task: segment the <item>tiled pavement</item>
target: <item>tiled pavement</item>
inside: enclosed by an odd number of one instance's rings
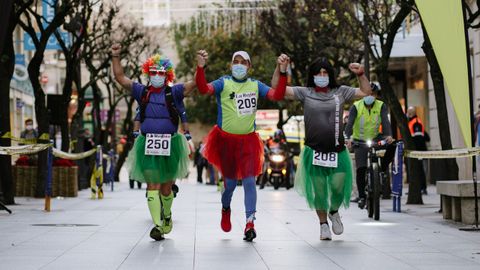
[[[59,198],[52,201],[52,213],[42,212],[43,200],[27,198],[16,198],[17,205],[12,206],[13,215],[0,211],[0,269],[196,269],[221,270],[292,269],[298,270],[311,269],[393,269],[432,269],[480,270],[480,232],[467,232],[459,231],[460,224],[442,220],[441,214],[437,214],[439,199],[432,185],[428,196],[424,196],[425,205],[403,205],[403,213],[391,212],[391,201],[383,200],[381,221],[372,221],[354,204],[347,210],[341,211],[345,228],[345,233],[327,242],[319,240],[319,225],[315,214],[307,208],[305,202],[292,190],[283,189],[275,191],[270,187],[258,191],[258,202],[256,226],[258,236],[252,244],[242,241],[244,221],[242,187],[236,190],[232,204],[232,231],[224,234],[219,227],[220,213],[220,196],[215,187],[195,183],[194,174],[189,179],[178,184],[181,190],[173,206],[174,231],[164,241],[156,242],[149,238],[151,224],[143,190],[130,190],[124,176],[113,192],[106,190],[104,200],[89,200],[89,190],[80,191],[78,198]],[[58,226],[34,226],[56,223]]]

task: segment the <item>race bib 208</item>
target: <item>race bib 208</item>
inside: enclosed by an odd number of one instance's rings
[[[325,153],[314,151],[312,164],[318,166],[326,167],[337,168],[338,164],[338,153],[334,152]]]

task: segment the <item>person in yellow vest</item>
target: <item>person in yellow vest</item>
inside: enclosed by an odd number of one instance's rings
[[[351,108],[349,114],[349,120],[346,126],[345,133],[347,138],[346,143],[350,150],[352,147],[352,142],[359,142],[364,144],[356,144],[353,148],[355,154],[356,176],[356,180],[358,192],[358,198],[354,199],[353,202],[358,202],[358,206],[363,209],[365,205],[365,200],[366,196],[365,191],[365,178],[367,169],[368,147],[364,143],[369,140],[378,140],[385,139],[390,145],[393,141],[390,122],[388,118],[388,110],[386,104],[378,99],[379,87],[375,84],[371,83],[372,95],[367,96],[360,100],[355,102]]]

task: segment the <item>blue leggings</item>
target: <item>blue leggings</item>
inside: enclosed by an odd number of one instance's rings
[[[241,180],[243,185],[244,191],[244,200],[246,216],[247,220],[252,221],[254,220],[254,215],[256,211],[256,202],[257,198],[256,189],[255,177],[251,176]],[[225,185],[225,189],[222,195],[222,204],[223,208],[229,208],[234,191],[237,185],[237,180],[229,179],[227,178],[224,184]]]

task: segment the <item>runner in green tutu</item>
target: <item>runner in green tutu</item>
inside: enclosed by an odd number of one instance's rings
[[[195,88],[195,83],[191,81],[184,84],[173,84],[175,77],[173,66],[170,60],[157,54],[151,57],[143,64],[142,69],[143,74],[148,76],[148,82],[146,86],[133,81],[125,76],[120,60],[121,45],[115,43],[112,47],[112,61],[115,78],[136,100],[140,105],[140,113],[141,131],[134,144],[129,161],[130,175],[132,179],[147,183],[147,202],[154,226],[150,233],[151,237],[156,240],[164,240],[164,235],[170,232],[173,226],[171,209],[173,200],[172,185],[177,178],[184,178],[188,172],[188,156],[191,149],[191,137],[188,131],[187,121],[183,98]],[[178,134],[179,118],[183,125],[184,135]]]
[[[364,73],[364,67],[357,63],[351,63],[349,69],[358,76],[360,88],[355,88],[337,85],[333,68],[326,58],[318,58],[309,66],[307,87],[287,87],[285,97],[287,99],[299,100],[303,104],[305,127],[305,145],[300,156],[300,160],[295,178],[295,188],[299,194],[305,198],[310,208],[315,209],[320,220],[321,240],[332,240],[327,216],[331,219],[333,232],[338,235],[343,233],[343,225],[338,211],[341,206],[348,207],[350,199],[352,184],[352,168],[350,156],[344,145],[343,128],[343,107],[345,103],[371,94],[370,84]],[[272,79],[272,86],[276,86],[280,73],[278,66]],[[282,55],[288,62],[288,56]]]

